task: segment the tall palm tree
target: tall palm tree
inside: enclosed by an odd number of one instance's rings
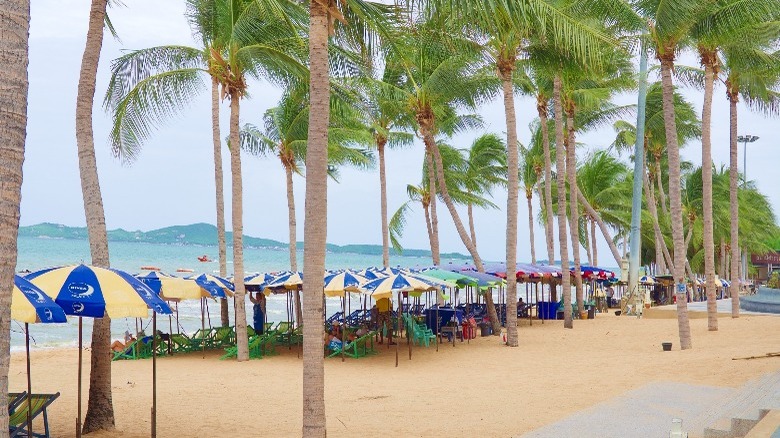
[[[687,308],[687,295],[684,288],[685,260],[681,191],[680,157],[674,108],[674,86],[672,75],[676,55],[700,17],[712,6],[712,2],[700,2],[696,0],[679,0],[675,2],[667,2],[660,0],[637,0],[638,10],[650,21],[650,36],[655,53],[661,65],[664,117],[669,167],[669,194],[672,234],[674,246],[674,259],[673,274],[676,285],[678,320],[678,327],[682,349],[692,348],[691,334]]]
[[[298,26],[303,17],[298,6],[285,0],[246,0],[237,2],[222,0],[201,0],[196,9],[209,14],[200,25],[208,28],[208,35],[212,39],[205,59],[201,50],[178,47],[154,48],[133,52],[118,60],[107,98],[108,105],[114,110],[113,146],[117,154],[132,157],[138,150],[154,124],[177,112],[201,90],[201,73],[205,73],[218,81],[221,98],[230,100],[230,126],[229,147],[231,160],[232,192],[233,263],[236,293],[235,304],[238,360],[248,360],[248,346],[246,333],[243,251],[243,210],[239,127],[240,101],[246,94],[248,77],[262,78],[276,82],[287,83],[304,80],[309,75],[301,60],[306,45],[298,34]]]
[[[393,148],[411,145],[414,138],[412,134],[407,132],[412,123],[408,118],[408,112],[404,111],[402,103],[398,101],[399,94],[394,89],[394,83],[398,79],[396,74],[389,69],[385,69],[381,80],[368,80],[365,96],[366,100],[365,122],[372,134],[378,157],[380,182],[380,206],[383,252],[383,264],[385,268],[389,267],[389,257],[390,235],[388,223],[387,200],[387,189],[385,163],[385,155],[387,147]]]
[[[559,145],[564,145],[564,131],[562,93],[562,84],[560,76],[556,75],[554,79],[553,98],[555,121],[556,149],[556,167],[558,218],[559,243],[562,275],[561,287],[564,306],[564,328],[573,328],[573,323],[571,303],[571,278],[569,274],[567,225],[566,204],[566,183],[565,179],[566,171],[566,164],[564,148]],[[573,248],[573,251],[578,251],[578,248]]]
[[[17,238],[19,223],[22,179],[22,166],[24,159],[27,119],[28,76],[27,72],[30,16],[30,0],[14,0],[0,4],[0,57],[6,60],[0,68],[0,83],[5,84],[0,90],[0,102],[4,102],[3,111],[0,115],[0,175],[2,195],[0,199],[0,247],[4,248],[5,255],[0,263],[0,283],[2,287],[0,294],[0,364],[0,381],[4,382],[0,387],[0,399],[6,400],[8,391],[8,377],[10,362],[10,340],[11,294],[17,258]],[[0,408],[0,431],[8,430],[8,411]]]
[[[379,33],[387,37],[387,21],[393,8],[377,3],[360,0],[312,0],[309,6],[309,18],[310,106],[306,163],[306,188],[304,238],[304,284],[303,401],[303,422],[302,433],[304,437],[326,437],[324,390],[324,360],[322,352],[321,336],[324,324],[323,309],[323,292],[321,279],[324,274],[326,243],[327,215],[327,181],[328,161],[327,156],[330,92],[328,53],[330,35],[335,35],[353,47],[362,47],[366,53],[374,53]]]
[[[295,204],[293,185],[293,174],[302,174],[306,155],[309,111],[307,90],[302,87],[294,87],[284,94],[278,106],[267,110],[263,117],[264,126],[261,130],[256,125],[246,124],[241,132],[241,148],[257,156],[275,155],[285,170],[288,207],[288,217],[290,270],[294,272],[298,271],[297,256],[297,234]],[[373,164],[373,156],[366,150],[357,149],[352,146],[367,145],[370,139],[368,131],[354,120],[339,119],[329,128],[329,163],[332,169],[331,176],[335,178],[337,167],[347,164],[366,169]],[[298,323],[302,323],[302,312],[299,292],[294,290],[295,316]]]
[[[80,175],[92,264],[101,267],[109,267],[109,253],[104,211],[97,170],[92,122],[92,114],[97,71],[103,40],[103,30],[106,14],[107,0],[92,0],[90,11],[86,42],[80,71],[76,109],[76,135]],[[110,356],[104,353],[111,343],[110,318],[106,317],[95,319],[93,327],[89,394],[87,411],[83,426],[83,434],[99,430],[114,430],[115,424],[111,392],[111,365]]]
[[[738,182],[738,121],[737,104],[741,97],[748,106],[768,114],[776,115],[780,110],[780,52],[769,52],[775,48],[776,41],[774,37],[767,39],[763,24],[758,24],[747,33],[748,37],[737,39],[723,49],[725,59],[724,66],[726,72],[725,85],[730,107],[730,197],[731,229],[730,237],[731,253],[731,264],[730,269],[732,284],[732,318],[739,317],[739,278],[740,248]],[[776,7],[772,12],[778,12]]]
[[[531,254],[531,262],[536,265],[533,210],[533,194],[540,182],[539,174],[544,165],[545,160],[544,153],[544,146],[536,142],[532,142],[531,146],[527,147],[520,145],[520,170],[519,168],[520,181],[523,186],[528,212],[529,242],[529,246]],[[545,158],[549,161],[549,157]]]

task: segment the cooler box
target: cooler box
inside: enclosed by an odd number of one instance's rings
[[[537,303],[537,312],[539,319],[545,319],[552,320],[556,319],[558,307],[558,302],[553,302],[541,301]]]

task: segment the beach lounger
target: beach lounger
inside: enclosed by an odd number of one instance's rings
[[[258,359],[263,357],[263,356],[275,354],[275,336],[272,334],[266,334],[262,335],[256,335],[249,339],[248,343],[249,355],[250,358]],[[220,360],[224,360],[237,357],[238,346],[233,346],[225,348],[226,353],[220,357]]]
[[[364,335],[347,344],[343,351],[343,355],[358,359],[366,356],[375,353],[374,344],[374,338],[378,332],[372,331]],[[342,355],[342,349],[337,348],[335,349],[331,349],[331,353],[327,357],[336,357]]]
[[[152,352],[151,343],[146,343],[143,339],[138,339],[126,346],[124,350],[113,352],[112,361],[121,360],[134,360],[148,358],[152,356]]]
[[[247,337],[250,338],[257,335],[256,331],[255,330],[251,325],[247,325]]]
[[[171,335],[170,339],[171,343],[172,351],[174,354],[179,353],[183,353],[195,351],[196,349],[191,339],[182,333],[176,333]]]
[[[47,412],[47,407],[60,396],[60,392],[53,394],[33,394],[25,395],[21,401],[16,406],[15,410],[9,416],[9,438],[31,435],[35,437],[49,437],[49,430]],[[33,432],[29,434],[27,429],[28,421],[28,411],[33,421],[41,413],[43,414],[44,432],[40,433]]]
[[[216,329],[213,340],[213,348],[221,348],[230,346],[235,345],[236,341],[236,334],[233,326],[227,327],[220,327]]]
[[[8,393],[8,410],[9,414],[13,412],[20,401],[23,400],[27,393],[24,391],[20,393]]]
[[[203,348],[213,348],[214,342],[214,337],[216,330],[212,328],[206,329],[198,329],[193,335],[190,339],[193,345],[195,350],[199,350]]]

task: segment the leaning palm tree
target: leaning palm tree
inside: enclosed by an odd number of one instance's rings
[[[328,55],[329,37],[334,35],[345,44],[357,48],[362,48],[365,54],[373,54],[376,48],[378,33],[387,36],[387,21],[393,8],[382,4],[360,0],[311,0],[309,6],[309,17],[310,104],[306,166],[306,189],[304,237],[306,244],[304,251],[304,293],[303,392],[303,421],[302,432],[304,437],[326,437],[326,427],[324,393],[324,360],[322,352],[321,336],[324,324],[322,278],[325,268],[327,213],[328,130],[330,115],[330,88]]]
[[[0,83],[5,84],[0,90],[0,101],[5,102],[0,122],[3,127],[0,131],[0,180],[4,182],[0,199],[0,244],[7,252],[0,263],[0,283],[2,287],[0,294],[0,349],[3,353],[0,362],[0,380],[6,383],[0,386],[0,399],[7,401],[10,354],[11,293],[17,258],[17,236],[19,223],[22,175],[26,134],[28,81],[27,77],[30,4],[30,0],[14,0],[0,4],[0,57],[6,59],[0,71]],[[0,431],[7,431],[9,418],[7,410],[0,410]]]
[[[504,142],[496,134],[485,134],[476,138],[469,149],[463,151],[466,156],[466,170],[462,175],[462,182],[466,197],[467,213],[471,238],[476,248],[477,243],[473,209],[475,202],[469,198],[473,195],[483,199],[487,196],[492,196],[493,187],[506,185],[506,170],[507,166]],[[487,204],[483,203],[476,206],[493,206],[492,203]]]
[[[289,249],[290,271],[298,272],[297,255],[297,234],[295,204],[293,185],[293,174],[302,175],[306,155],[309,111],[307,91],[302,86],[288,90],[283,96],[278,106],[267,110],[263,117],[264,127],[261,129],[254,125],[246,124],[241,132],[241,148],[256,156],[276,155],[285,171],[288,207]],[[329,163],[332,170],[331,175],[335,178],[338,167],[347,164],[361,168],[367,168],[373,164],[373,157],[364,149],[357,149],[352,146],[366,145],[369,141],[369,132],[354,120],[341,119],[334,122],[329,130]],[[298,323],[302,323],[302,311],[299,291],[295,290],[294,295],[295,318]]]
[[[107,97],[107,104],[114,112],[113,146],[116,153],[129,158],[135,155],[155,124],[181,110],[202,88],[202,74],[215,78],[220,88],[220,98],[230,100],[230,128],[229,145],[237,145],[230,148],[232,184],[233,259],[236,294],[235,301],[238,360],[248,360],[248,350],[244,314],[243,217],[241,166],[239,131],[240,101],[247,93],[247,77],[263,78],[273,82],[288,84],[307,79],[308,73],[301,59],[306,45],[297,33],[302,15],[298,6],[284,0],[249,0],[237,2],[222,0],[200,0],[197,5],[198,11],[207,11],[208,15],[201,26],[208,29],[211,44],[205,59],[203,51],[178,47],[153,48],[130,53],[118,61],[114,69],[117,73],[113,79]]]

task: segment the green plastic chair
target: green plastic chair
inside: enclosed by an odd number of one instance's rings
[[[49,432],[48,420],[46,408],[55,400],[59,397],[60,393],[58,392],[54,394],[33,394],[25,395],[21,401],[16,406],[15,410],[9,413],[9,437],[31,436],[49,438]],[[43,413],[44,433],[36,433],[27,429],[28,421],[28,411],[32,421],[39,415]]]
[[[249,339],[248,345],[249,353],[249,358],[258,359],[268,355],[276,354],[275,345],[275,336],[271,334],[266,334],[264,335],[256,335]],[[224,360],[237,357],[238,346],[233,346],[225,348],[225,354],[219,358],[220,360]]]

